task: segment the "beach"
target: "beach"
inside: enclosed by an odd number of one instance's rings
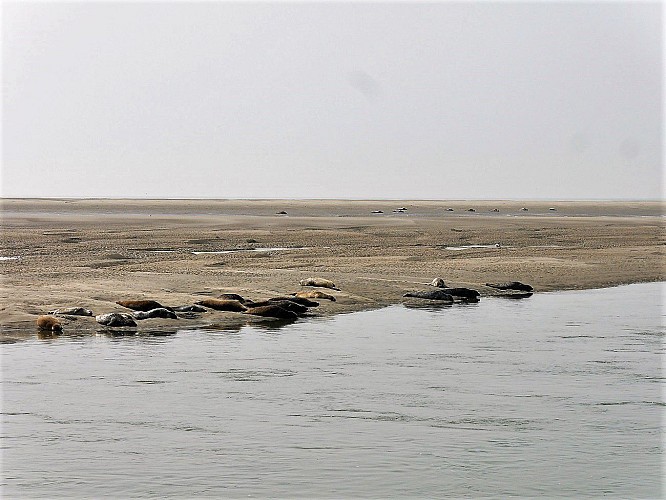
[[[322,290],[335,296],[336,302],[325,301],[311,313],[319,316],[378,308],[402,302],[404,292],[427,289],[434,278],[442,277],[448,286],[475,288],[483,297],[499,293],[485,283],[519,281],[532,285],[537,293],[559,290],[600,288],[623,284],[664,280],[664,205],[660,202],[440,201],[374,200],[194,200],[2,199],[2,246],[0,253],[2,270],[0,324],[3,335],[35,334],[35,318],[53,309],[78,306],[90,309],[95,313],[130,312],[115,301],[131,299],[152,299],[173,307],[232,292],[257,301],[303,290],[298,281],[316,276],[333,281],[341,291]],[[262,320],[238,313],[210,311],[198,316],[176,320],[152,319],[139,322],[139,328],[221,327]],[[71,317],[62,319],[65,331],[89,332],[101,328],[92,317]]]

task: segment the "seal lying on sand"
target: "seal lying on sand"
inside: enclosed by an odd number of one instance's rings
[[[94,314],[91,310],[80,307],[69,307],[71,308],[57,309],[48,313],[48,314],[53,315],[70,315],[87,316],[91,316]]]
[[[434,279],[433,280],[430,284],[432,286],[440,288],[446,288],[446,285],[443,279],[444,278],[438,277]]]
[[[142,311],[147,311],[158,308],[164,308],[169,310],[173,310],[170,307],[164,306],[158,302],[151,300],[124,300],[122,301],[117,301],[116,303],[122,306],[133,310]]]
[[[409,297],[426,299],[443,301],[452,303],[454,300],[452,295],[446,292],[442,289],[438,289],[436,290],[430,290],[409,292],[403,295],[403,297]]]
[[[306,298],[313,298],[329,300],[335,302],[336,298],[333,296],[317,290],[311,290],[307,291],[296,292],[289,295],[297,297]]]
[[[246,310],[247,308],[237,300],[232,300],[212,299],[212,298],[196,302],[196,304],[212,309],[220,311],[242,312]]]
[[[284,319],[297,319],[297,315],[295,312],[289,311],[276,304],[262,306],[249,308],[245,313],[246,314]]]
[[[138,311],[132,314],[135,319],[140,320],[148,319],[153,318],[157,318],[178,319],[177,315],[174,312],[164,308],[158,308],[147,311]]]
[[[113,327],[137,327],[136,323],[131,315],[126,313],[109,313],[105,314],[99,315],[95,317],[97,322],[103,325]]]
[[[306,307],[318,307],[319,303],[315,301],[310,300],[304,297],[290,296],[286,296],[282,297],[276,297],[268,299],[269,302],[281,302],[286,300],[291,301]]]
[[[37,318],[36,322],[37,326],[40,331],[48,331],[61,333],[63,329],[61,324],[59,320],[52,316],[46,315],[42,315]]]
[[[302,314],[307,312],[308,308],[295,302],[287,300],[279,301],[275,301],[265,300],[267,301],[253,302],[246,303],[248,308],[255,308],[276,305],[288,311],[293,312],[297,314]]]
[[[530,285],[515,281],[511,282],[497,283],[486,283],[486,286],[497,289],[502,290],[514,290],[526,292],[532,292],[534,288]]]
[[[221,299],[228,300],[235,300],[241,303],[241,304],[245,303],[246,299],[239,295],[234,293],[223,293],[219,295],[220,300]]]
[[[185,305],[183,306],[179,306],[172,308],[174,311],[179,312],[195,312],[202,313],[207,311],[205,308],[197,305]]]
[[[339,290],[332,281],[322,278],[307,278],[299,282],[301,286],[311,286],[329,288],[335,290]]]
[[[439,290],[449,294],[455,298],[461,298],[468,301],[478,301],[480,295],[478,291],[472,289],[466,288],[443,288]]]

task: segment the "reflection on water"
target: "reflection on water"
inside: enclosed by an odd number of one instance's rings
[[[285,324],[261,322],[227,330],[178,330],[159,337],[145,331],[129,336],[60,336],[56,339],[33,339],[2,346],[3,386],[3,497],[36,497],[336,497],[603,497],[655,498],[664,495],[661,482],[664,332],[660,318],[661,284],[644,284],[595,291],[536,294],[527,301],[484,299],[478,304],[418,308],[402,306]]]

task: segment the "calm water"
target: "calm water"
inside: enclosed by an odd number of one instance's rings
[[[662,494],[664,328],[661,313],[663,284],[644,284],[594,291],[539,294],[523,301],[484,299],[479,304],[431,309],[410,309],[402,306],[323,319],[304,320],[276,329],[246,327],[238,331],[181,331],[169,336],[65,336],[50,340],[34,339],[2,346],[3,412],[2,497],[172,497],[456,497],[509,496],[661,498]]]

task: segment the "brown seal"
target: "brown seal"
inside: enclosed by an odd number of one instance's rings
[[[196,302],[196,304],[212,309],[220,311],[241,312],[245,311],[247,308],[237,300],[226,300],[210,298]]]
[[[276,304],[262,306],[249,308],[245,313],[246,314],[283,319],[297,319],[297,315],[295,312],[289,311]]]
[[[317,290],[309,290],[307,291],[302,291],[291,294],[296,297],[308,298],[313,298],[329,300],[335,302],[336,298],[333,296]]]
[[[125,300],[121,301],[117,301],[116,303],[122,306],[133,310],[142,311],[147,311],[158,308],[164,308],[170,310],[172,308],[163,305],[156,301],[152,300]]]
[[[59,320],[53,316],[44,315],[38,317],[36,321],[37,326],[39,330],[43,331],[62,332],[62,326]]]
[[[300,286],[312,286],[319,287],[328,288],[339,291],[340,289],[336,287],[336,285],[332,281],[322,278],[318,278],[312,277],[300,281]]]

